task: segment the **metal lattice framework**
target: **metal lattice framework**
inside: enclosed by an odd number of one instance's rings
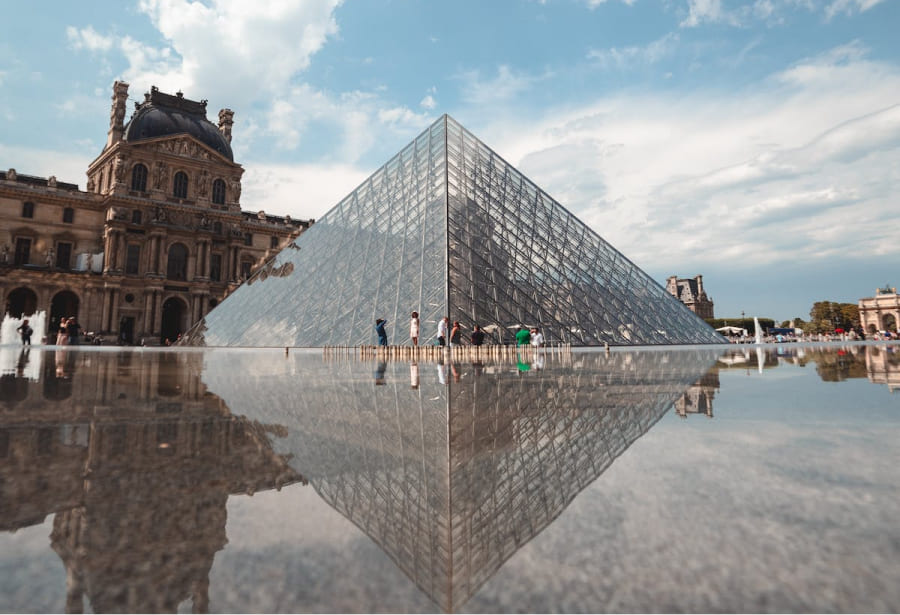
[[[262,364],[252,355],[210,356],[204,379],[212,392],[224,399],[233,413],[247,415],[284,430],[270,444],[278,454],[291,456],[291,468],[305,476],[323,499],[366,533],[420,588],[445,610],[458,609],[518,550],[550,524],[582,490],[599,477],[632,443],[646,433],[713,364],[718,352],[708,349],[579,355],[577,369],[550,360],[544,368],[520,377],[505,365],[381,363],[361,370],[358,363],[327,363],[307,354]],[[411,388],[407,372],[415,369],[417,388]],[[384,386],[372,386],[371,368]],[[304,380],[285,376],[304,373]]]
[[[510,341],[519,326],[541,326],[547,341],[584,345],[598,345],[722,343],[723,338],[587,226],[446,114],[382,167],[209,314],[187,337],[192,344],[221,346],[307,346],[368,344],[374,341],[374,319],[385,318],[391,343],[406,342],[408,317],[412,311],[420,312],[423,342],[434,336],[438,320],[446,315],[468,327],[479,323],[496,343]]]

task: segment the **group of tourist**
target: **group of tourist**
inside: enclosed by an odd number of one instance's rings
[[[449,317],[445,316],[438,321],[436,336],[436,344],[442,347],[447,346],[451,348],[462,344],[462,331],[463,327],[459,321],[454,321],[451,326]],[[530,345],[537,348],[544,346],[544,338],[539,327],[527,328],[521,326],[516,335],[516,346]],[[420,321],[418,312],[414,311],[411,314],[410,327],[410,338],[413,346],[417,348],[420,335]],[[375,322],[375,329],[379,346],[388,346],[387,334],[385,327],[387,323],[386,319],[378,318]],[[486,337],[485,333],[479,325],[474,324],[469,339],[470,345],[479,346],[483,345]]]
[[[70,317],[60,319],[59,328],[57,332],[56,345],[79,345],[81,327],[78,323],[75,317]]]

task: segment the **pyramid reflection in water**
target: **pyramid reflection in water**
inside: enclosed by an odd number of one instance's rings
[[[372,363],[326,363],[307,354],[282,361],[261,363],[255,354],[209,353],[203,378],[210,391],[225,400],[232,412],[262,423],[283,425],[285,437],[271,436],[270,445],[278,456],[291,459],[291,468],[306,477],[321,497],[373,539],[421,589],[445,610],[458,609],[510,557],[545,528],[628,447],[650,429],[715,362],[715,350],[572,355],[573,361],[563,366],[550,360],[521,374],[515,365]]]
[[[547,341],[584,345],[674,344],[721,343],[724,339],[598,235],[446,114],[406,147],[198,323],[186,337],[187,344],[217,346],[307,346],[372,344],[375,318],[385,318],[391,344],[407,341],[406,323],[412,310],[421,313],[422,342],[428,343],[444,314],[468,327],[479,323],[496,343],[509,341],[518,325],[542,326]]]

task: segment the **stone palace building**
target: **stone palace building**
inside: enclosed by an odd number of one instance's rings
[[[713,302],[707,295],[703,287],[702,275],[698,275],[693,278],[680,279],[675,276],[671,276],[667,279],[666,290],[701,318],[707,319],[714,318],[714,306]]]
[[[176,338],[207,313],[254,271],[314,222],[241,210],[241,179],[244,169],[234,161],[231,147],[233,112],[226,108],[218,112],[218,127],[206,118],[206,100],[198,102],[150,88],[125,124],[128,83],[114,82],[107,146],[87,169],[86,191],[71,183],[20,174],[13,169],[0,173],[0,292],[6,313],[18,318],[43,310],[47,315],[47,333],[52,336],[61,318],[75,316],[85,331],[94,332],[106,342],[158,344]]]

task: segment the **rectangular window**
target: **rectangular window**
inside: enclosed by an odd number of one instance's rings
[[[212,253],[210,261],[210,280],[215,282],[221,281],[222,261],[222,255],[218,253]]]
[[[133,210],[132,213],[132,223],[135,224],[141,224],[142,220],[142,214],[141,210]]]
[[[22,210],[22,217],[27,218],[34,218],[34,203],[30,202],[24,202]]]
[[[247,246],[252,246],[253,244],[253,237],[252,233],[245,233],[244,238],[244,244]]]
[[[279,247],[279,238],[276,236],[272,236],[270,240],[270,248],[274,249]]]
[[[67,270],[71,267],[72,243],[68,242],[57,242],[56,263],[56,268]]]
[[[14,261],[15,266],[21,266],[30,263],[30,252],[32,241],[30,238],[20,237],[16,239]]]
[[[70,224],[74,222],[74,209],[70,207],[63,208],[63,222],[66,223],[70,223]]]
[[[128,244],[126,255],[126,274],[131,275],[135,275],[139,274],[141,249],[140,245],[136,244]]]
[[[247,261],[243,261],[241,264],[241,274],[243,279],[249,278],[251,271],[251,263]]]

